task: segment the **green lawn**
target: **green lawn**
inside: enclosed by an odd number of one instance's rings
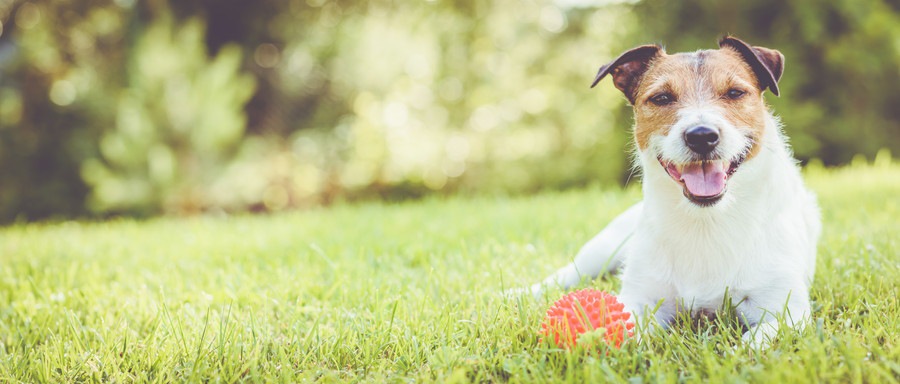
[[[15,226],[0,230],[0,382],[264,381],[515,382],[821,382],[899,382],[900,374],[900,256],[898,250],[900,207],[900,166],[882,158],[877,166],[859,164],[838,170],[811,169],[806,172],[808,182],[819,194],[825,222],[813,292],[814,322],[800,334],[786,332],[769,350],[754,351],[740,344],[737,331],[677,328],[608,352],[593,349],[561,350],[539,343],[537,331],[548,302],[504,298],[502,289],[535,283],[570,260],[579,247],[620,211],[640,199],[638,188],[584,190],[515,198],[495,197],[436,199],[410,203],[349,205],[274,216],[214,217]],[[619,280],[611,278],[586,284],[617,292]]]

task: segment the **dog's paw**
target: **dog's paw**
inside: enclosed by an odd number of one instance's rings
[[[742,341],[753,349],[766,349],[771,346],[778,332],[778,324],[775,322],[765,322],[757,325],[745,332],[742,336]]]
[[[512,299],[516,299],[520,298],[524,296],[530,296],[537,300],[541,299],[544,294],[544,286],[540,282],[529,287],[524,287],[508,289],[503,291],[503,295],[508,298]]]

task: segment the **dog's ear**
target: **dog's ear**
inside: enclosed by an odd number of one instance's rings
[[[761,90],[770,89],[774,95],[779,96],[779,91],[777,83],[781,78],[784,68],[784,57],[779,51],[763,47],[759,47],[751,46],[736,38],[730,36],[726,36],[720,39],[719,44],[720,48],[725,47],[730,47],[740,53],[743,58],[751,67],[760,82]]]
[[[649,62],[660,54],[663,49],[658,45],[643,45],[627,51],[611,62],[605,65],[601,66],[591,86],[591,89],[598,84],[607,74],[611,74],[616,88],[622,91],[631,103],[634,104],[634,92],[640,78],[647,69]]]

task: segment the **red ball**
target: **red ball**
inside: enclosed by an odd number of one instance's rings
[[[576,345],[579,336],[585,333],[605,329],[605,340],[607,344],[618,348],[627,337],[633,336],[634,323],[629,321],[630,313],[623,311],[624,305],[618,302],[615,296],[595,289],[583,289],[565,295],[554,303],[547,311],[540,333],[545,337],[549,337],[559,346],[572,347]]]

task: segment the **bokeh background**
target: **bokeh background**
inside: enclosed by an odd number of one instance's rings
[[[520,1],[172,0],[0,0],[0,222],[107,216],[278,211],[360,199],[399,200],[439,194],[468,193],[516,194],[597,184],[621,184],[629,180],[630,111],[623,98],[608,82],[589,90],[596,68],[627,48],[644,43],[663,43],[670,52],[714,47],[718,37],[729,32],[751,43],[781,50],[787,58],[781,98],[766,96],[786,125],[798,158],[831,166],[846,163],[856,156],[872,157],[881,149],[900,151],[900,0],[621,1],[599,0]]]

